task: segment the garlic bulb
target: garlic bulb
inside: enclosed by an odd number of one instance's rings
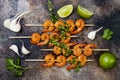
[[[12,17],[14,18],[6,19],[4,22],[4,26],[14,32],[19,32],[21,29],[20,20],[24,14],[26,14],[30,12],[31,11],[26,11],[24,12],[19,15]]]
[[[16,45],[12,45],[8,48],[14,51],[18,56],[22,57],[24,57],[20,55],[18,51],[18,47]]]
[[[103,27],[100,27],[99,29],[89,32],[88,36],[87,37],[92,40],[94,40],[97,32],[101,30]]]
[[[23,40],[22,42],[21,40],[22,44],[21,52],[25,55],[29,54],[31,52],[29,50],[25,48]]]

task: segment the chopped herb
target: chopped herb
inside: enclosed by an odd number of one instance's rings
[[[72,50],[70,49],[66,49],[66,53],[63,55],[68,56],[72,54]]]
[[[23,76],[23,72],[26,70],[28,70],[28,68],[22,68],[20,64],[20,58],[17,58],[16,60],[12,57],[7,57],[6,60],[6,69],[10,72],[11,72],[12,75],[20,77]]]
[[[105,29],[102,37],[103,38],[107,40],[110,40],[112,38],[113,32],[113,31],[109,29]]]
[[[78,63],[75,67],[74,70],[75,68],[75,72],[79,72],[80,68],[82,67],[79,61]]]
[[[52,45],[58,46],[59,44],[57,40],[56,40],[52,37],[50,37],[49,45],[50,44],[54,44]]]
[[[54,14],[53,5],[51,1],[52,0],[48,0],[48,10],[49,10],[52,22],[54,23],[58,20],[58,16]]]
[[[74,65],[77,64],[76,58],[77,59],[75,56],[73,59],[68,61],[69,63]]]
[[[61,48],[66,49],[67,49],[67,46],[63,43],[61,43],[60,46]]]

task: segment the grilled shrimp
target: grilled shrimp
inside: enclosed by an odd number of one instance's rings
[[[67,60],[68,61],[69,61],[71,65],[67,66],[66,69],[67,70],[69,70],[75,68],[76,64],[77,66],[78,61],[76,56],[72,55],[68,57]],[[74,63],[73,64],[73,62],[74,62]]]
[[[82,53],[79,57],[78,55],[78,61],[80,62],[81,66],[84,66],[87,61],[87,57],[83,54]]]
[[[46,55],[44,59],[45,59],[46,63],[42,65],[45,67],[49,67],[53,66],[53,65],[55,62],[55,57],[51,54],[47,54],[49,55]]]
[[[82,49],[80,49],[86,45],[87,44],[78,44],[74,46],[73,50],[73,54],[76,56],[80,56],[82,52]]]
[[[36,32],[37,33],[33,33],[31,37],[31,41],[29,41],[33,44],[39,43],[40,42],[40,38],[41,38],[40,34]]]
[[[93,51],[92,47],[93,48],[96,48],[98,46],[94,44],[89,44],[85,46],[84,50],[84,54],[87,56],[88,56],[92,55]]]
[[[58,31],[59,26],[65,25],[64,24],[64,22],[60,20],[58,20],[55,24],[55,29],[56,27],[55,31]]]
[[[61,48],[58,46],[54,46],[53,51],[56,55],[62,54],[61,53]]]
[[[71,38],[71,37],[70,33],[66,33],[64,37],[60,39],[62,39],[61,43],[62,42],[65,43],[65,44],[69,42],[70,42]]]
[[[70,33],[72,34],[76,34],[80,32],[84,29],[85,23],[82,19],[80,19],[76,21],[75,26],[78,28]]]
[[[55,39],[53,40],[59,41],[59,34],[55,32],[54,32],[50,34],[50,38]],[[54,44],[50,42],[49,45],[49,47],[52,47],[53,45]]]
[[[66,65],[64,64],[66,64],[66,60],[65,56],[61,55],[57,57],[56,62],[58,62],[54,64],[59,67]]]
[[[44,32],[41,36],[41,40],[44,41],[37,44],[39,46],[41,46],[46,45],[49,41],[49,34],[45,33]]]
[[[54,23],[53,25],[52,21],[48,20],[46,20],[43,25],[44,29],[45,28],[42,32],[50,32],[54,30]]]
[[[68,20],[66,21],[67,25],[71,28],[69,28],[70,33],[75,29],[75,25],[73,20]]]

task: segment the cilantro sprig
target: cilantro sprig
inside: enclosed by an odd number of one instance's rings
[[[113,32],[113,31],[109,29],[105,29],[102,37],[103,38],[107,40],[110,40],[112,38]]]

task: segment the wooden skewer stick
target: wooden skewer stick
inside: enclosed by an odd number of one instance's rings
[[[25,59],[25,61],[29,61],[34,62],[39,61],[44,62],[46,60],[42,59]],[[95,60],[90,59],[86,61],[89,61],[87,62],[93,61]],[[67,59],[66,61],[68,61]],[[55,59],[55,61],[56,61],[56,60]]]
[[[17,38],[31,38],[31,36],[10,36],[9,38],[13,39],[12,38],[14,39]],[[70,36],[73,38],[79,37],[81,36],[73,35],[75,36]]]
[[[92,49],[95,51],[109,51],[109,49]],[[53,49],[39,49],[42,51],[53,51]],[[84,50],[83,48],[82,50]]]
[[[25,26],[44,26],[41,24],[25,24]],[[93,24],[85,24],[85,26],[91,26],[89,27],[94,26],[96,25]]]

